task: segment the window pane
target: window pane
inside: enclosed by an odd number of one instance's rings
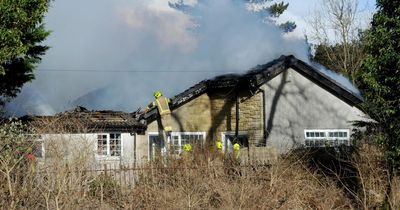
[[[305,141],[306,146],[314,144],[315,146],[319,146],[323,147],[328,146],[336,146],[344,144],[349,145],[351,144],[349,134],[349,133],[350,132],[339,129],[323,129],[319,130],[304,130],[305,132]]]
[[[117,133],[115,134],[110,134],[110,156],[120,156],[121,154],[121,134]]]
[[[338,146],[339,144],[338,145],[338,140],[336,140],[338,139],[334,140],[334,146]]]
[[[175,154],[179,154],[179,136],[175,135],[173,136],[172,136],[170,148],[172,153]]]
[[[171,144],[172,142],[172,145],[179,145],[179,137],[177,136],[173,136],[172,140]]]
[[[314,140],[316,148],[317,147],[321,145],[319,143],[321,142],[318,140]]]
[[[97,150],[97,154],[100,155],[107,155],[107,135],[97,135],[97,146],[98,144]]]
[[[204,136],[201,134],[185,134],[179,133],[181,134],[174,134],[174,136],[172,136],[171,145],[171,150],[173,153],[178,154],[183,150],[183,146],[186,144],[191,144],[192,146],[196,144],[202,144],[203,142]]]
[[[33,153],[35,157],[40,158],[44,157],[43,156],[43,152],[42,148],[43,146],[43,142],[37,141],[38,142],[34,142],[33,149],[32,153]]]
[[[189,135],[181,135],[181,146],[184,147],[182,146],[186,144],[189,143]]]
[[[311,147],[315,146],[315,141],[313,140],[310,141],[310,146],[313,146]]]

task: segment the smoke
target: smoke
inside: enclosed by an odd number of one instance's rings
[[[166,96],[173,96],[200,81],[221,74],[234,72],[241,73],[258,64],[266,63],[284,54],[292,54],[300,59],[307,60],[307,46],[303,40],[284,35],[275,24],[261,21],[259,16],[247,10],[245,5],[241,1],[225,0],[203,0],[195,8],[194,17],[168,7],[168,0],[143,0],[139,1],[117,0],[70,0],[66,1],[55,1],[46,18],[46,27],[54,31],[45,43],[52,47],[44,57],[36,73],[36,80],[24,86],[20,95],[6,107],[9,114],[51,114],[65,110],[77,105],[82,105],[92,109],[108,109],[121,110],[130,112],[147,105],[152,99],[153,90],[162,90]],[[197,1],[191,1],[194,5]]]
[[[312,63],[310,64],[323,74],[329,77],[341,85],[341,86],[354,94],[359,96],[362,97],[361,94],[360,90],[354,86],[354,85],[348,78],[341,74],[333,71],[320,64],[316,63]]]

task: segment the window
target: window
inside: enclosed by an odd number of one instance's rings
[[[32,151],[33,155],[37,158],[44,158],[44,152],[45,154],[44,145],[43,141],[39,140],[38,140],[33,143],[33,147]]]
[[[205,139],[205,132],[172,132],[171,136],[170,147],[172,153],[175,154],[179,154],[182,152],[184,144],[193,144],[191,145],[198,144],[203,144],[203,143]]]
[[[98,141],[97,146],[98,144],[97,150],[97,154],[102,156],[106,156],[108,154],[107,143],[107,135],[97,135],[97,143]]]
[[[304,130],[305,140],[305,145],[309,147],[318,147],[333,146],[346,145],[350,145],[350,139],[349,130],[347,129],[323,129],[319,130]]]
[[[237,139],[235,137],[235,132],[231,132],[222,132],[221,135],[222,137],[223,151],[230,152],[234,151],[233,150],[233,144],[237,143],[239,144],[241,148],[248,147],[249,143],[248,140],[248,136],[246,132],[239,132]]]
[[[97,154],[98,156],[107,157],[120,157],[122,149],[121,144],[122,146],[122,141],[121,134],[119,133],[111,133],[109,134],[98,134],[97,137]]]
[[[113,156],[121,156],[121,134],[111,133],[110,136],[110,155]]]
[[[41,135],[33,134],[28,134],[27,136],[29,144],[31,145],[32,153],[35,157],[40,159],[45,157],[44,139],[43,139]]]

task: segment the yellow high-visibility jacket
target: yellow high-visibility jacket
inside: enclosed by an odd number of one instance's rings
[[[161,96],[157,98],[155,102],[157,103],[155,104],[157,107],[160,115],[164,115],[172,113],[171,112],[168,104],[170,100],[167,98],[163,96]]]

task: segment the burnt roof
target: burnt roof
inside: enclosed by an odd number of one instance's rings
[[[170,107],[172,110],[190,101],[200,95],[209,91],[225,88],[230,88],[247,89],[251,91],[255,91],[262,85],[281,73],[288,68],[292,68],[321,87],[352,106],[357,106],[363,102],[363,98],[358,94],[353,92],[337,81],[326,75],[312,66],[296,58],[295,56],[291,55],[286,56],[282,55],[281,57],[268,63],[254,67],[244,74],[229,74],[218,76],[212,79],[204,80],[187,89],[181,93],[171,98],[171,102]],[[140,117],[150,121],[156,119],[158,115],[158,110],[154,108]]]
[[[82,132],[88,133],[101,132],[117,132],[140,133],[144,132],[147,128],[145,124],[138,121],[136,116],[140,113],[137,112],[129,113],[119,111],[103,110],[98,110],[90,111],[83,107],[79,106],[72,110],[57,114],[53,116],[25,116],[21,118],[23,121],[28,122],[34,127],[40,127],[45,130],[44,132],[52,132],[56,133],[67,132],[77,133]],[[55,124],[56,126],[43,127],[47,124]]]

